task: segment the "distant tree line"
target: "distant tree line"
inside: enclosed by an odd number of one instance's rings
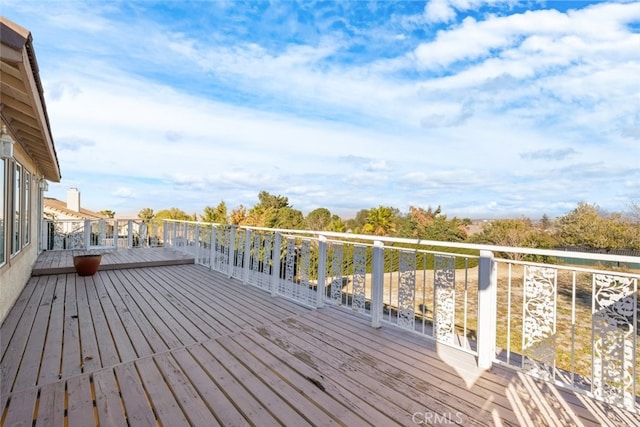
[[[447,217],[440,208],[410,206],[406,214],[396,208],[382,205],[358,211],[354,218],[344,220],[323,207],[317,208],[306,215],[289,204],[287,197],[262,191],[258,195],[258,203],[249,208],[241,205],[229,211],[223,200],[216,207],[206,206],[201,215],[187,213],[174,207],[156,212],[146,207],[139,212],[138,217],[147,221],[168,219],[198,221],[273,228],[344,232],[451,242],[464,242],[507,246],[545,248],[571,247],[606,251],[616,249],[640,250],[640,204],[631,202],[627,213],[609,213],[602,210],[596,204],[578,203],[577,207],[566,214],[552,220],[546,214],[536,221],[525,217],[486,221],[478,233],[469,234],[469,226],[473,224],[470,218]]]

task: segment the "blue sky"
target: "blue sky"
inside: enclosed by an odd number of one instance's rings
[[[63,177],[61,183],[50,185],[48,195],[65,201],[68,187],[80,188],[83,207],[94,210],[111,209],[121,216],[135,216],[141,208],[165,209],[173,206],[195,214],[224,200],[229,208],[254,205],[261,190],[289,197],[290,204],[306,213],[321,206],[348,219],[361,209],[386,205],[408,212],[409,206],[440,206],[447,215],[473,218],[562,216],[581,202],[595,203],[609,211],[625,211],[630,202],[640,202],[640,2],[618,2],[478,0],[297,2],[169,1],[2,1],[1,14],[31,31]]]

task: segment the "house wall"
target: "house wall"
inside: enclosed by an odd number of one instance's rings
[[[11,257],[11,228],[6,225],[6,237],[4,241],[6,257],[6,262],[0,268],[0,324],[4,321],[9,311],[26,285],[31,275],[31,271],[39,253],[39,245],[41,237],[38,233],[38,224],[41,220],[41,211],[40,211],[42,192],[39,186],[39,178],[42,174],[37,168],[34,162],[17,142],[14,146],[14,159],[7,162],[7,169],[11,168],[14,161],[18,162],[24,170],[30,173],[30,211],[29,226],[30,242],[22,246],[21,251]],[[12,199],[14,190],[14,184],[10,179],[10,175],[7,170],[5,177],[4,199],[5,211],[4,218],[13,221],[9,204]]]

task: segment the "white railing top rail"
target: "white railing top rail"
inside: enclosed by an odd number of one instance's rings
[[[95,222],[103,221],[108,222],[119,221],[117,222],[133,221],[139,221],[137,222],[146,221],[139,218],[80,218],[74,219],[64,218],[66,219],[58,218],[44,218],[43,221],[48,222],[82,222],[86,221]]]
[[[640,264],[640,257],[632,256],[559,250],[490,245],[456,242],[450,242],[416,239],[380,236],[327,231],[283,229],[214,223],[195,221],[165,220],[171,222],[175,222],[227,227],[232,226],[242,229],[273,232],[291,235],[304,235],[316,237],[322,236],[348,240],[379,241],[385,243],[398,243],[412,245],[474,250],[481,251],[512,253],[545,256],[549,257],[625,263]]]

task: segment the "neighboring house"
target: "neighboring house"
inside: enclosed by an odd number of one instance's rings
[[[67,248],[76,248],[84,245],[84,237],[85,221],[89,220],[96,226],[95,220],[107,220],[108,216],[87,209],[81,208],[80,197],[80,193],[77,188],[70,188],[67,193],[67,200],[66,202],[53,198],[44,197],[44,210],[43,214],[45,220],[51,220],[51,222],[47,222],[47,230],[48,240],[43,248],[47,250],[53,250]],[[108,226],[103,222],[103,229]],[[113,227],[110,226],[111,231],[109,233],[111,236]]]
[[[109,217],[102,214],[81,207],[81,195],[77,188],[70,188],[67,192],[67,201],[65,202],[54,198],[44,197],[44,214],[45,218],[60,220],[82,220],[86,219],[93,220],[105,219]]]
[[[0,129],[4,129],[0,136],[0,189],[2,200],[0,206],[0,322],[3,320],[29,279],[35,261],[40,251],[42,234],[43,195],[48,181],[59,182],[61,175],[44,98],[43,90],[30,32],[4,17],[0,17]]]

